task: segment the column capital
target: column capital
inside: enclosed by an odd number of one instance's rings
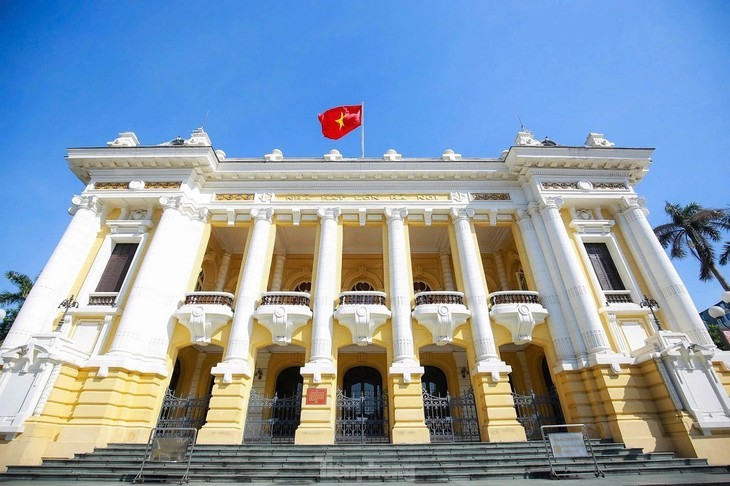
[[[98,196],[92,195],[82,195],[73,196],[71,200],[72,205],[68,211],[70,215],[75,215],[78,209],[86,209],[91,211],[98,215],[101,214],[105,206]]]
[[[403,207],[397,208],[386,207],[384,210],[384,213],[389,221],[392,220],[404,220],[408,213],[407,209]]]
[[[452,222],[456,223],[460,220],[467,220],[471,219],[474,215],[474,210],[470,208],[452,208],[450,212],[451,218],[452,218]]]
[[[518,224],[519,224],[526,220],[530,220],[530,215],[528,211],[528,209],[517,209],[514,214],[515,214],[515,219]]]
[[[317,212],[318,217],[323,220],[327,220],[329,219],[337,221],[337,220],[341,214],[341,210],[338,206],[334,208],[319,208]]]
[[[549,197],[544,197],[539,205],[541,211],[547,208],[551,208],[558,209],[562,208],[564,204],[564,199],[560,196],[547,196]]]
[[[159,197],[158,202],[165,211],[170,209],[175,210],[192,220],[197,220],[204,223],[208,222],[210,211],[206,208],[200,208],[190,199],[186,196],[182,195],[176,196],[163,196]]]
[[[646,206],[646,202],[644,198],[636,196],[627,196],[621,198],[619,202],[619,211],[623,213],[628,210],[636,208],[637,209],[641,209],[646,215],[648,211],[647,212]]]
[[[273,217],[274,213],[274,209],[269,207],[270,208],[254,208],[250,210],[251,217],[258,221],[259,220],[264,220],[271,224]]]

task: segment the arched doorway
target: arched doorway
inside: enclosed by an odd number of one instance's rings
[[[470,389],[461,396],[453,397],[448,393],[448,381],[445,373],[437,367],[426,365],[424,369],[424,373],[421,380],[423,394],[425,422],[429,430],[431,442],[476,442],[480,441],[480,436],[473,391]]]
[[[554,385],[544,351],[540,346],[533,344],[518,345],[508,344],[500,347],[500,356],[511,366],[513,371],[510,375],[510,383],[518,421],[523,425],[528,440],[538,440],[542,439],[541,430],[542,425],[559,425],[565,423],[558,395]]]
[[[301,375],[299,366],[285,368],[279,373],[276,380],[274,397],[268,398],[253,390],[250,396],[244,431],[244,443],[293,443],[295,432],[300,423],[303,379]]]
[[[338,443],[352,442],[357,443],[374,443],[389,442],[389,428],[387,416],[388,407],[386,394],[382,386],[382,377],[376,369],[368,366],[356,366],[347,371],[343,377],[342,388],[338,393],[337,402],[336,439]]]

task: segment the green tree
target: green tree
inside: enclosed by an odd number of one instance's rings
[[[0,325],[0,342],[2,342],[7,334],[15,319],[27,296],[30,292],[34,284],[34,280],[24,274],[13,271],[7,271],[4,276],[17,288],[17,292],[6,291],[0,292],[0,306],[4,307],[7,313],[5,319]]]
[[[716,266],[716,257],[713,243],[720,241],[722,232],[730,229],[730,211],[721,209],[712,209],[704,208],[693,201],[685,206],[666,202],[665,211],[670,218],[670,222],[657,226],[654,231],[663,247],[670,249],[670,257],[676,259],[682,259],[690,252],[700,263],[700,280],[706,281],[715,278],[725,290],[730,290],[730,286]]]

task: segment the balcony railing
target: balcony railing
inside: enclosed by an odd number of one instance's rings
[[[116,306],[116,301],[118,294],[117,292],[93,292],[95,293],[90,293],[89,297],[88,306],[107,306],[112,307]]]
[[[385,305],[386,295],[384,292],[372,291],[352,291],[348,292],[344,292],[340,293],[339,305]]]
[[[232,308],[233,300],[233,295],[226,292],[194,292],[186,294],[184,305],[202,304],[215,305],[224,305]]]
[[[607,304],[613,304],[634,303],[631,296],[631,292],[627,290],[611,290],[613,291],[604,290],[603,292],[605,296]]]
[[[500,291],[489,294],[490,306],[505,304],[540,304],[538,292],[532,291]]]
[[[456,304],[463,305],[463,293],[450,291],[430,291],[428,292],[420,292],[415,295],[416,306],[432,304]]]
[[[263,294],[260,306],[269,305],[292,305],[309,307],[310,303],[310,294],[305,292],[268,292]]]

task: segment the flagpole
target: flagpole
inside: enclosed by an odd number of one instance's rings
[[[362,157],[364,160],[365,156],[365,148],[364,119],[364,101],[362,101],[361,104],[362,109],[361,110],[361,145]]]

